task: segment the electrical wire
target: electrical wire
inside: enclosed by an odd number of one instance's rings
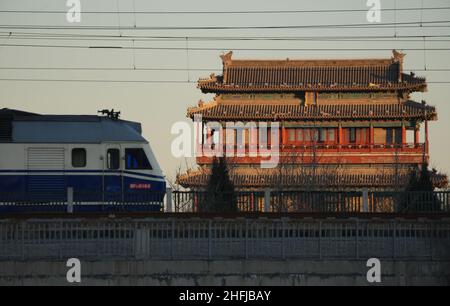
[[[391,51],[393,48],[231,48],[227,47],[223,48],[213,47],[190,47],[188,51],[221,51],[225,49],[227,50],[244,51],[284,51],[282,52],[291,51],[327,51],[331,52],[340,51],[345,51],[347,52],[352,51],[356,52],[363,51]],[[60,45],[38,44],[0,44],[0,47],[18,47],[41,48],[55,48],[78,49],[107,49],[130,50],[159,50],[186,51],[186,47],[141,47],[119,46],[106,46],[102,45],[94,46],[70,45]],[[428,51],[449,51],[450,47],[440,47],[438,48],[434,47],[425,49]],[[425,48],[421,47],[419,48],[398,48],[402,51],[424,51]]]
[[[119,14],[151,14],[156,15],[160,14],[162,15],[177,14],[175,15],[184,14],[259,14],[286,14],[309,13],[336,13],[359,12],[367,12],[367,8],[363,9],[333,9],[311,10],[261,10],[223,11],[133,11],[120,11]],[[0,13],[29,14],[63,14],[67,13],[66,11],[56,10],[0,10]],[[403,8],[380,8],[380,11],[409,11],[432,10],[449,10],[450,7],[446,6],[440,7],[424,7]],[[117,11],[100,11],[86,11],[82,14],[117,14]]]
[[[248,30],[293,29],[318,28],[322,29],[339,28],[399,28],[403,27],[406,28],[417,27],[419,26],[432,28],[433,27],[450,27],[449,20],[440,20],[436,21],[420,21],[404,22],[382,23],[378,23],[334,24],[301,25],[278,25],[256,26],[140,26],[136,27],[132,26],[119,26],[121,27],[104,25],[94,26],[78,26],[37,25],[14,25],[12,24],[0,25],[0,29],[23,29],[46,30],[54,29],[61,30],[121,30],[175,30]],[[429,26],[425,26],[426,23]]]

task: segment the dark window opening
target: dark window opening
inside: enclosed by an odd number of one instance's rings
[[[303,131],[304,133],[303,129],[298,129],[297,132],[297,141],[302,142],[303,142]]]
[[[118,149],[108,149],[107,152],[107,168],[110,170],[116,170],[120,168],[120,150]]]
[[[135,149],[126,149],[125,151],[126,169],[148,170],[149,170],[153,169],[143,149],[141,148],[137,148]]]
[[[289,142],[295,142],[296,134],[296,130],[294,129],[290,129],[288,130],[289,132]]]
[[[318,141],[321,142],[325,142],[327,140],[326,137],[327,130],[325,128],[321,128],[318,130],[319,136],[319,137]]]
[[[355,143],[356,141],[356,128],[350,128],[349,131],[349,142],[351,143]]]
[[[335,140],[335,131],[332,127],[331,129],[328,129],[328,141],[330,142],[334,142]]]
[[[400,128],[387,128],[386,131],[386,143],[389,144],[400,144],[402,141],[402,132]]]
[[[386,131],[386,143],[388,144],[392,144],[393,142],[393,137],[394,139],[393,134],[394,132],[392,128],[387,128]]]
[[[87,159],[86,155],[86,150],[82,148],[77,148],[72,150],[72,167],[77,168],[86,167]]]

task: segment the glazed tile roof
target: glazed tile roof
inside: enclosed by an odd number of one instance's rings
[[[283,172],[276,169],[237,169],[230,172],[230,177],[234,184],[238,188],[255,188],[270,187],[274,188],[285,187],[293,189],[298,189],[306,186],[310,186],[314,176],[306,174],[296,173],[293,171],[287,171]],[[325,187],[332,188],[337,187],[341,188],[350,187],[392,187],[397,182],[402,185],[406,185],[409,180],[409,175],[405,173],[398,175],[383,173],[373,173],[357,174],[348,172],[340,174],[331,173],[317,175],[315,184],[319,187]],[[177,178],[177,182],[185,188],[201,188],[206,186],[209,176],[209,169],[201,169],[181,175]],[[442,188],[448,186],[448,179],[446,175],[432,173],[432,180],[435,187]]]
[[[427,120],[434,120],[437,116],[435,107],[425,105],[411,101],[401,104],[378,104],[356,105],[329,105],[309,106],[278,104],[274,105],[248,104],[237,104],[211,103],[188,109],[188,116],[192,117],[196,114],[201,114],[204,119],[214,120],[217,119],[236,119],[243,120],[247,119],[258,120],[268,120],[272,119],[285,120],[302,120],[321,119],[325,120],[340,119],[424,119],[424,110],[427,110]]]
[[[374,91],[397,90],[422,91],[426,89],[426,83],[424,78],[416,77],[412,74],[406,74],[402,72],[403,54],[394,51],[394,56],[390,59],[340,60],[231,60],[231,52],[222,56],[224,67],[222,76],[211,75],[209,79],[199,79],[198,87],[204,92],[248,92],[269,91],[273,92],[306,91]]]

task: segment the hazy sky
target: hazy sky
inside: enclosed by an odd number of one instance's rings
[[[262,14],[83,14],[83,11],[159,11],[218,11],[367,9],[366,0],[328,1],[234,1],[208,1],[82,0],[82,23],[67,23],[65,14],[0,13],[0,68],[35,67],[134,68],[213,69],[209,71],[191,71],[111,70],[106,71],[68,70],[36,70],[0,69],[0,79],[22,79],[179,81],[179,83],[160,83],[50,82],[0,81],[0,106],[35,112],[58,114],[96,114],[98,109],[111,108],[121,110],[124,119],[142,122],[144,136],[149,140],[166,175],[173,176],[177,167],[185,164],[184,160],[171,157],[170,144],[174,137],[169,131],[174,122],[186,120],[186,109],[197,104],[198,99],[208,101],[213,97],[201,93],[193,82],[221,68],[220,52],[234,49],[234,58],[389,58],[392,54],[389,50],[349,51],[296,51],[236,50],[236,48],[338,48],[423,49],[424,42],[420,40],[406,42],[400,38],[395,41],[359,42],[352,41],[198,41],[182,39],[178,41],[147,40],[134,42],[134,47],[176,47],[182,50],[144,50],[69,48],[39,48],[3,46],[13,44],[76,46],[114,46],[133,47],[132,41],[122,39],[113,41],[89,40],[18,39],[14,36],[8,37],[7,32],[126,35],[195,37],[200,36],[216,37],[237,36],[303,36],[434,35],[450,35],[450,27],[412,27],[351,29],[347,28],[323,28],[221,30],[128,30],[119,27],[178,26],[260,26],[356,24],[366,24],[366,12]],[[450,174],[450,137],[450,83],[430,83],[427,92],[413,95],[416,101],[424,100],[438,108],[438,121],[430,124],[432,166]],[[405,71],[416,70],[416,75],[425,76],[429,82],[450,81],[450,71],[432,71],[432,69],[450,69],[449,50],[406,50]],[[382,11],[381,23],[448,20],[450,10],[426,10],[421,11]],[[0,0],[0,10],[28,10],[67,11],[66,0]],[[409,8],[422,7],[450,7],[450,1],[408,0],[389,1],[381,0],[382,8]],[[112,26],[113,30],[57,29],[5,29],[4,25],[77,26]],[[449,38],[437,38],[445,41],[425,41],[426,48],[449,48]],[[219,50],[186,50],[186,45],[190,48],[216,48]]]

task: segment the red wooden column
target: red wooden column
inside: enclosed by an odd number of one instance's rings
[[[280,139],[280,145],[283,147],[287,142],[287,138],[288,140],[286,133],[286,129],[284,125],[282,127],[282,131]]]
[[[374,144],[374,128],[372,123],[370,123],[369,130],[369,142],[371,148]]]
[[[428,156],[429,152],[429,148],[428,131],[428,124],[427,115],[426,102],[422,100],[422,104],[424,108],[424,112],[425,128],[425,152]]]
[[[212,129],[207,127],[206,130],[206,139],[205,143],[209,146],[211,145],[213,140]]]
[[[402,132],[402,145],[403,147],[406,143],[406,127],[403,121],[402,123],[402,128],[401,126]]]
[[[429,147],[428,130],[428,122],[429,121],[425,120],[425,151],[428,156],[429,152]]]
[[[202,121],[194,121],[194,126],[196,135],[195,136],[195,152],[196,156],[201,156],[203,151],[204,139],[205,139],[204,130],[204,122]]]
[[[417,125],[416,125],[414,129],[414,146],[417,147],[419,143],[419,129]]]
[[[250,137],[249,135],[250,143],[249,145],[251,156],[256,155],[258,151],[259,140],[258,139],[258,125],[256,128],[250,129]]]
[[[343,135],[342,126],[340,122],[338,125],[338,140],[339,148],[343,143]]]

